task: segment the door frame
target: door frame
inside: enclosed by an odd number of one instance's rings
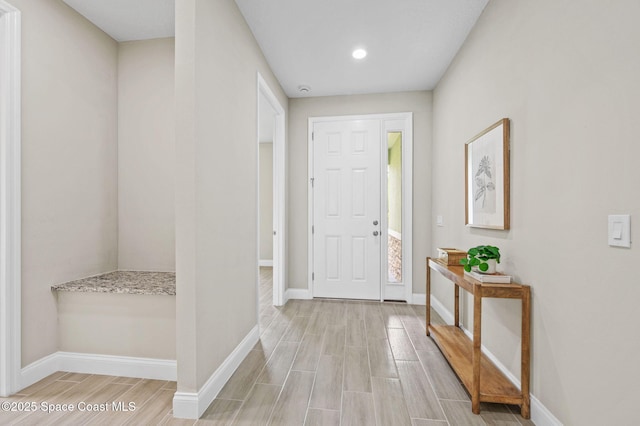
[[[0,396],[7,396],[21,390],[21,147],[21,99],[20,95],[21,79],[21,18],[20,11],[3,0],[0,0],[0,69],[0,110],[0,122],[5,124],[0,130]]]
[[[309,297],[313,297],[313,273],[314,257],[312,228],[314,221],[314,205],[313,186],[314,166],[313,129],[315,123],[331,121],[379,120],[381,129],[381,144],[380,148],[383,152],[380,159],[381,175],[386,183],[386,170],[388,154],[386,147],[386,139],[382,135],[386,135],[388,131],[395,131],[399,122],[403,122],[402,169],[402,203],[403,245],[403,280],[401,285],[387,285],[387,263],[381,250],[380,272],[381,276],[380,301],[389,300],[403,300],[411,304],[413,291],[412,272],[413,268],[412,245],[413,221],[413,113],[409,112],[402,113],[372,114],[337,116],[308,117],[308,174],[307,178],[308,210],[308,224],[307,235],[308,247],[307,288]],[[387,205],[387,187],[381,184],[381,210]],[[381,227],[387,237],[387,216],[381,213]],[[380,246],[386,248],[386,242]]]
[[[256,149],[259,150],[260,138],[259,132],[260,114],[260,96],[264,96],[275,112],[274,122],[273,153],[273,284],[273,305],[280,306],[284,304],[286,276],[286,258],[285,254],[286,246],[286,155],[285,147],[286,133],[285,127],[286,112],[273,92],[260,73],[259,71],[257,75],[256,136]],[[260,256],[259,252],[260,242],[260,212],[259,191],[258,189],[257,216],[257,250],[256,254],[257,280],[258,291],[260,285],[259,262]],[[257,181],[259,185],[259,154],[256,158]],[[257,311],[259,314],[259,298],[257,298]]]

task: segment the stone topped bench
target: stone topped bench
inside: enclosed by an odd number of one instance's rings
[[[122,294],[161,295],[176,296],[176,280],[174,272],[121,271],[115,271],[107,273],[72,281],[51,286],[52,291],[65,292],[111,293]]]

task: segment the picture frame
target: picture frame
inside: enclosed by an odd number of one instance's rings
[[[510,230],[510,122],[509,118],[503,118],[474,137],[465,144],[465,224],[470,227],[503,230]]]

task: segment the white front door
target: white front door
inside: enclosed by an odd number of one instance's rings
[[[380,120],[372,119],[327,121],[313,123],[313,297],[323,297],[364,299],[381,299],[380,257],[381,249],[381,131]]]

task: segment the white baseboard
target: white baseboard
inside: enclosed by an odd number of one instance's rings
[[[209,378],[198,392],[176,392],[173,401],[173,416],[177,418],[194,419],[198,419],[208,407],[241,363],[259,340],[259,327],[256,325],[245,337],[219,367]]]
[[[531,419],[534,424],[538,426],[563,426],[563,423],[552,414],[535,396],[531,395]]]
[[[27,387],[60,370],[60,364],[57,352],[40,359],[21,369],[21,378],[19,387],[21,390]]]
[[[531,420],[538,426],[564,426],[534,395],[530,395],[531,405]],[[517,377],[508,370],[505,365],[500,362],[495,355],[482,344],[482,351],[496,366],[501,372],[519,388],[521,384]],[[432,295],[430,300],[433,308],[442,318],[446,323],[450,324],[454,322],[454,318],[452,313],[436,298]],[[461,324],[461,328],[470,339],[473,339],[473,334]]]
[[[177,381],[177,364],[175,360],[169,360],[149,358],[132,357],[77,353],[65,352],[57,352],[60,364],[60,370],[65,371],[79,373],[118,376],[162,380]]]
[[[175,381],[177,377],[177,368],[175,360],[167,360],[146,358],[64,352],[56,352],[41,359],[23,368],[21,372],[21,390],[58,371],[72,372],[77,373],[106,375]]]
[[[294,299],[311,299],[314,297],[309,289],[304,289],[290,288],[286,290],[285,295],[285,304],[287,300]]]
[[[262,267],[273,267],[273,260],[271,259],[265,259],[263,260],[259,260],[259,266]]]
[[[439,314],[446,323],[450,324],[454,324],[454,317],[452,313],[436,298],[432,294],[430,298],[431,303],[431,307]],[[425,299],[426,301],[426,296]]]

